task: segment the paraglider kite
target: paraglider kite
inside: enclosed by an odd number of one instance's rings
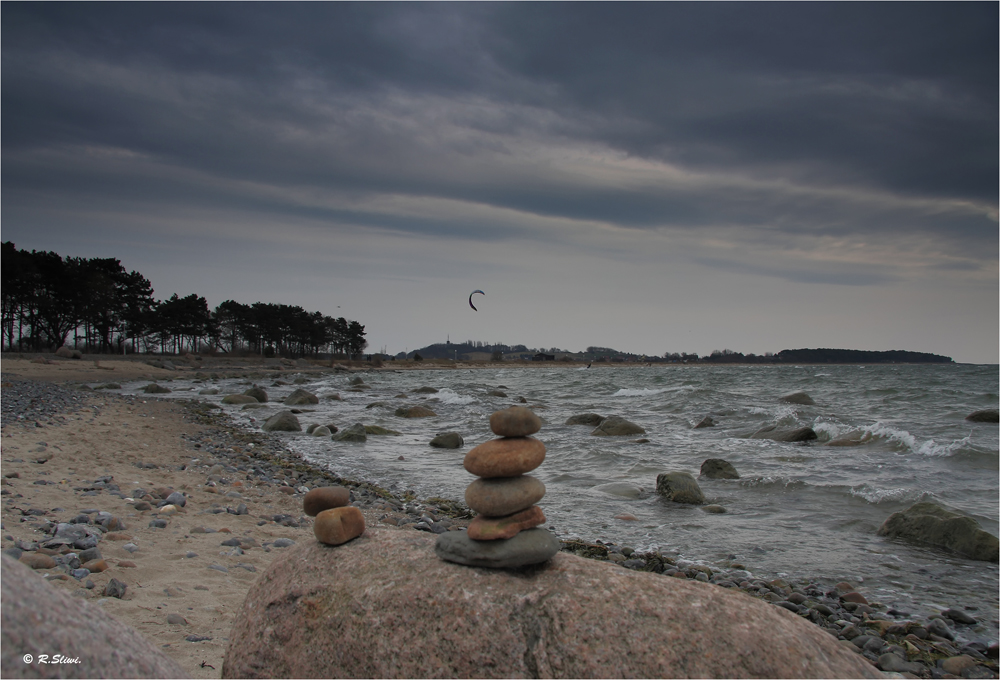
[[[475,290],[470,294],[469,299],[469,304],[471,308],[475,311],[479,311],[478,310],[472,302],[472,295],[477,294],[481,294],[485,296],[485,293],[481,290]]]

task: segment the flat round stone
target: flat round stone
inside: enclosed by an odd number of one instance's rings
[[[521,532],[509,539],[482,541],[473,540],[465,532],[457,531],[440,534],[436,542],[435,551],[438,557],[447,561],[474,567],[501,568],[512,568],[545,562],[559,552],[561,545],[557,537],[547,529],[533,528]]]
[[[491,517],[501,517],[519,512],[538,502],[545,495],[545,486],[539,479],[527,475],[488,479],[477,479],[467,487],[465,497],[467,505],[476,512]]]
[[[503,437],[505,438],[491,440],[477,446],[468,452],[464,460],[464,468],[472,474],[482,478],[512,477],[526,473],[536,468],[544,461],[546,450],[543,442],[531,437]]]
[[[470,522],[467,529],[467,535],[474,540],[494,540],[511,538],[520,532],[546,523],[546,519],[540,507],[533,505],[525,510],[503,517],[488,517],[480,514]]]
[[[521,406],[514,406],[493,413],[490,418],[490,428],[496,434],[503,437],[523,437],[539,431],[542,424],[542,420],[528,408]]]

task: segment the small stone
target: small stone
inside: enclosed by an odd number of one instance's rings
[[[861,604],[868,604],[867,600],[862,594],[855,592],[847,592],[840,595],[840,600],[843,602],[851,602]]]
[[[544,461],[546,450],[543,442],[531,437],[506,437],[488,441],[475,447],[469,451],[464,460],[463,465],[468,472],[479,477],[486,478],[513,477],[524,474],[536,468]]]
[[[948,609],[942,612],[942,615],[958,623],[970,625],[977,623],[977,620],[973,617],[960,610],[954,609]]]
[[[169,504],[159,508],[158,513],[161,515],[170,516],[178,513],[179,511],[178,507],[171,504]]]
[[[152,507],[150,503],[146,501],[138,501],[133,504],[134,508],[139,511],[148,511],[152,509]]]
[[[329,509],[346,506],[350,503],[350,492],[347,488],[340,486],[317,487],[308,492],[303,499],[303,510],[306,515],[315,517],[321,512]]]
[[[460,434],[456,432],[447,432],[436,435],[429,443],[429,445],[436,448],[455,449],[462,447],[464,444],[464,440]]]
[[[480,514],[469,523],[467,531],[469,538],[476,540],[494,540],[511,538],[520,532],[545,523],[546,519],[540,507],[534,505],[526,509],[505,517],[488,517]]]
[[[365,523],[363,513],[355,506],[345,506],[328,509],[317,514],[313,527],[315,536],[320,542],[330,545],[340,545],[362,535],[365,530]]]
[[[727,512],[726,508],[723,506],[715,504],[711,504],[700,507],[704,512],[716,514],[722,514]]]
[[[166,498],[167,503],[179,507],[184,507],[186,504],[186,497],[180,492],[175,491],[169,494]]]
[[[495,412],[490,416],[490,429],[500,437],[525,437],[540,431],[542,424],[541,419],[528,408],[519,406],[514,406]]]
[[[88,569],[92,573],[99,573],[107,570],[110,567],[104,559],[95,559],[87,562],[82,565],[83,568]]]
[[[514,477],[487,479],[477,479],[468,486],[465,493],[465,499],[468,506],[478,513],[493,517],[502,517],[524,510],[538,502],[545,495],[545,485],[535,477],[525,475]]]
[[[295,544],[294,540],[286,538],[278,538],[271,544],[275,547],[282,548],[291,546]]]
[[[173,625],[188,625],[187,621],[184,617],[179,614],[172,613],[167,615],[167,623]]]
[[[183,591],[179,588],[175,586],[169,586],[164,589],[164,593],[169,597],[179,597],[183,596]]]
[[[469,537],[465,531],[447,532],[438,536],[434,550],[440,559],[470,566],[494,568],[514,568],[546,561],[559,552],[561,545],[560,541],[547,529],[533,528],[520,532],[510,539],[486,541],[476,541]]]
[[[135,568],[138,566],[133,561],[127,560],[119,560],[117,565],[122,568]]]
[[[56,562],[51,556],[42,554],[37,553],[25,553],[20,556],[19,561],[32,569],[50,569],[56,567]]]
[[[425,407],[419,406],[414,406],[410,407],[401,407],[395,410],[395,416],[406,418],[413,418],[434,417],[438,415],[435,412]]]
[[[112,578],[106,585],[102,594],[106,597],[113,597],[119,599],[124,598],[127,588],[126,584],[114,578]]]
[[[224,567],[226,566],[215,564],[211,564],[213,565],[208,565],[208,568],[211,569],[222,572],[223,573],[228,573],[228,568]]]
[[[878,668],[885,672],[900,673],[910,673],[919,676],[924,672],[925,668],[922,664],[914,662],[908,662],[893,653],[887,653],[879,656],[877,662]]]

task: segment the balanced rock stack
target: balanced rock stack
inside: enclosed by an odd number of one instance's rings
[[[436,544],[436,555],[445,560],[471,566],[498,568],[512,568],[544,562],[560,551],[560,542],[550,531],[538,527],[547,520],[536,503],[545,495],[545,486],[539,479],[525,474],[541,465],[545,456],[545,448],[542,442],[530,436],[541,428],[541,420],[529,409],[517,406],[493,413],[490,419],[491,430],[501,437],[481,444],[469,451],[464,460],[466,470],[480,478],[468,486],[465,496],[468,506],[479,514],[464,532],[449,532],[439,535]]]
[[[363,534],[365,530],[365,521],[362,512],[356,506],[350,506],[350,490],[340,486],[314,488],[307,493],[303,500],[303,509],[306,514],[316,518],[313,527],[315,536],[320,542],[331,545],[340,545]]]

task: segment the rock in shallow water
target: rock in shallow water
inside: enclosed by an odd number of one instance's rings
[[[433,552],[434,536],[419,532],[376,527],[358,539],[335,549],[309,542],[276,559],[252,587],[234,621],[221,676],[227,677],[880,677],[877,671],[855,653],[842,649],[833,637],[797,616],[717,586],[672,579],[561,553],[540,565],[516,571],[469,568],[438,559]],[[334,549],[337,569],[330,567]]]
[[[693,476],[686,472],[676,471],[658,474],[656,481],[656,493],[673,502],[692,504],[705,504],[705,497]]]
[[[948,549],[975,560],[997,562],[1000,555],[1000,544],[998,538],[981,529],[975,519],[958,513],[931,502],[921,502],[913,505],[907,509],[890,515],[878,530],[878,535],[893,538],[898,538]]]

